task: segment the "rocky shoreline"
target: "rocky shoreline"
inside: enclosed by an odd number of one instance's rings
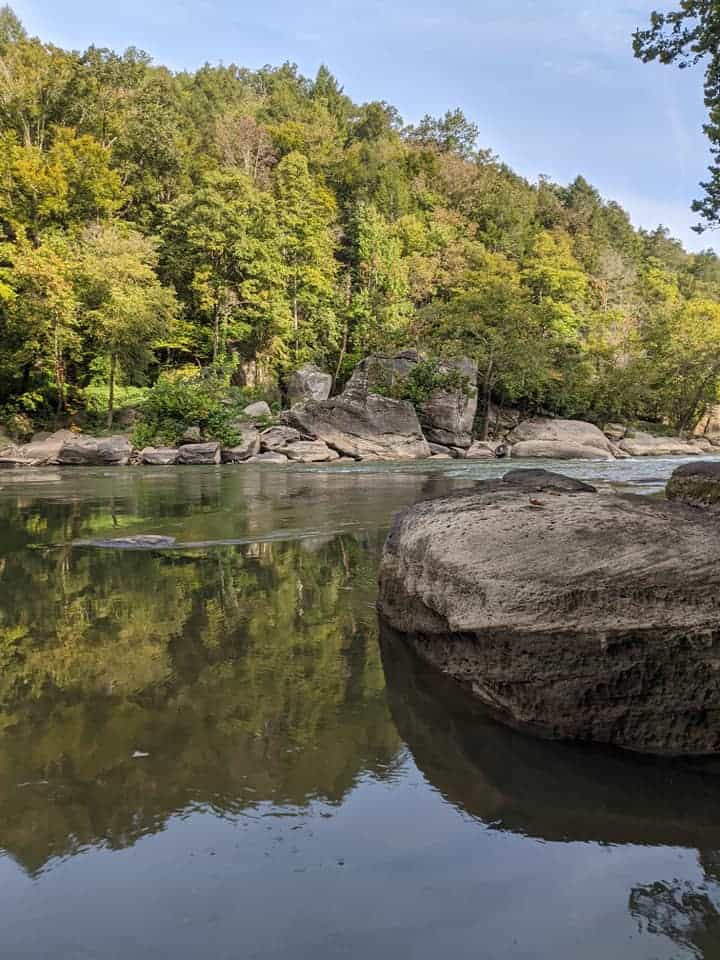
[[[254,463],[340,463],[380,460],[456,459],[491,460],[498,458],[531,459],[535,458],[609,460],[643,456],[698,456],[720,452],[720,432],[688,439],[656,436],[627,430],[622,424],[607,424],[604,430],[589,422],[541,416],[523,420],[513,411],[490,410],[488,440],[472,437],[477,410],[477,364],[465,357],[437,364],[438,387],[414,403],[395,396],[424,362],[414,350],[390,356],[374,355],[359,363],[341,395],[330,397],[332,377],[310,364],[294,373],[288,388],[289,407],[270,425],[272,413],[266,402],[250,404],[236,423],[239,442],[226,446],[203,434],[199,426],[190,426],[180,445],[135,448],[128,433],[98,438],[67,429],[35,435],[30,443],[0,442],[0,467],[124,465],[137,463],[151,466]]]
[[[502,480],[478,482],[473,490],[415,505],[397,517],[385,547],[380,570],[379,610],[382,621],[429,665],[459,683],[502,722],[548,738],[596,741],[646,753],[704,755],[720,753],[720,530],[708,510],[720,501],[720,463],[684,464],[670,480],[667,500],[607,492],[543,470],[512,470]]]

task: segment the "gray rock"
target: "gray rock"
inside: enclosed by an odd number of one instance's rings
[[[615,443],[619,442],[625,438],[627,431],[626,425],[614,423],[609,423],[605,425],[603,432],[607,439]]]
[[[358,458],[373,456],[383,459],[417,459],[429,457],[430,451],[412,404],[376,395],[346,390],[341,396],[320,402],[312,401],[297,405],[288,412],[287,419],[290,424],[304,433],[322,440],[341,453]]]
[[[547,441],[523,441],[515,443],[512,447],[512,459],[532,458],[567,459],[596,459],[613,460],[614,456],[610,447],[598,448],[578,443],[545,440]]]
[[[271,417],[272,413],[271,409],[265,401],[258,401],[245,407],[243,411],[243,416],[249,419],[262,419]]]
[[[439,374],[457,373],[467,384],[466,389],[456,388],[436,391],[429,400],[418,407],[418,414],[425,437],[429,442],[466,449],[471,443],[471,433],[477,406],[477,363],[466,356],[439,361]],[[379,392],[385,394],[410,374],[422,357],[416,350],[407,350],[394,355],[374,354],[366,358],[357,365],[345,390],[355,394]]]
[[[705,437],[695,437],[687,441],[692,445],[697,447],[702,453],[717,453],[717,446]]]
[[[277,451],[266,451],[252,457],[248,462],[271,463],[289,463],[288,458],[283,454]]]
[[[119,435],[103,438],[96,438],[80,435],[73,435],[64,440],[60,448],[57,458],[57,462],[62,465],[125,465],[129,463],[133,450],[132,445],[126,436]]]
[[[183,465],[200,465],[219,464],[221,461],[221,451],[220,444],[216,442],[183,444],[177,451],[177,463]]]
[[[322,441],[305,441],[299,440],[286,445],[278,452],[282,453],[290,460],[309,463],[310,462],[324,462],[333,461],[339,459],[339,454],[330,448]]]
[[[449,453],[445,454],[433,453],[430,459],[437,460],[450,460],[454,459]]]
[[[521,422],[508,436],[508,441],[514,445],[523,442],[559,443],[568,445],[587,446],[597,450],[604,451],[612,456],[612,447],[604,433],[596,426],[585,421],[539,417]],[[514,454],[520,456],[545,455],[543,454]],[[568,458],[561,454],[562,458]]]
[[[478,484],[476,490],[418,504],[398,516],[386,544],[381,564],[379,608],[382,617],[425,661],[463,685],[499,719],[549,737],[593,740],[650,753],[679,754],[717,754],[720,748],[720,612],[712,601],[720,588],[720,526],[683,504],[615,493],[529,493],[525,481]]]
[[[445,445],[429,442],[428,445],[431,455],[446,455],[452,457],[453,455],[449,447]]]
[[[182,435],[182,441],[187,444],[198,443],[202,441],[202,435],[200,427],[198,425],[194,425],[187,428]]]
[[[271,451],[282,448],[291,443],[301,440],[302,436],[301,432],[293,427],[289,426],[277,426],[268,428],[260,433],[260,437],[261,447],[263,451]]]
[[[321,401],[328,399],[332,386],[332,376],[313,364],[308,363],[292,373],[288,382],[287,394],[290,406],[310,400]]]
[[[174,448],[164,447],[146,447],[139,453],[140,462],[147,465],[172,465],[178,463],[178,450]]]
[[[221,458],[223,463],[234,463],[246,460],[260,452],[261,440],[259,432],[252,427],[244,426],[241,432],[241,440],[235,445],[231,447],[222,449]]]
[[[682,465],[674,471],[666,487],[666,494],[669,499],[681,501],[693,507],[720,507],[720,461],[700,461]]]
[[[495,459],[497,448],[506,446],[500,441],[474,441],[467,451],[466,456],[467,459]]]
[[[22,445],[12,445],[9,449],[5,450],[0,458],[0,466],[43,466],[57,463],[61,448],[66,441],[74,439],[77,435],[72,431],[62,429],[51,434],[46,432],[36,434],[30,443]]]
[[[620,442],[619,446],[621,450],[634,457],[649,456],[697,456],[702,452],[698,447],[679,438],[657,437],[637,434],[631,439],[625,439]]]

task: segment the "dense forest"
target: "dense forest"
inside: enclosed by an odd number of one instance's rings
[[[712,250],[692,255],[664,229],[636,230],[619,204],[603,198],[581,175],[565,187],[542,177],[530,184],[480,143],[479,129],[458,110],[408,126],[388,102],[354,103],[325,66],[310,80],[289,63],[254,71],[233,65],[206,65],[194,72],[173,73],[137,49],[68,51],[29,36],[9,7],[0,14],[0,422],[20,434],[88,410],[91,414],[146,402],[153,392],[180,383],[246,384],[246,393],[278,394],[292,369],[311,360],[332,373],[339,389],[355,362],[372,351],[416,347],[432,355],[468,354],[479,361],[481,395],[525,408],[593,418],[647,419],[685,431],[717,396],[720,378],[720,261]]]

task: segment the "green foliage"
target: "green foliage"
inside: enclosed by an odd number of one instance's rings
[[[137,446],[144,446],[159,441],[169,444],[178,444],[188,427],[199,426],[203,438],[229,445],[239,442],[242,433],[234,424],[247,401],[241,391],[234,391],[228,385],[228,376],[223,370],[205,372],[191,376],[166,374],[161,376],[153,387],[148,391],[142,407],[140,420],[134,427],[134,441]]]
[[[467,376],[462,375],[457,369],[443,369],[442,362],[434,357],[418,361],[406,376],[393,379],[392,383],[383,382],[381,369],[378,373],[370,372],[374,384],[373,390],[378,393],[395,399],[409,401],[416,407],[420,407],[429,401],[435,393],[457,391],[469,397],[474,388]]]
[[[9,8],[0,14],[0,402],[50,423],[83,403],[95,410],[103,392],[111,425],[119,392],[152,384],[160,371],[253,362],[280,380],[303,362],[317,362],[342,383],[355,363],[370,352],[412,347],[437,356],[465,353],[478,360],[483,409],[492,398],[559,413],[668,420],[686,429],[718,395],[712,355],[716,342],[711,306],[720,301],[720,261],[714,253],[688,254],[664,227],[636,232],[624,210],[579,176],[567,185],[522,179],[478,141],[478,128],[457,109],[407,127],[390,103],[354,104],[325,65],[308,79],[291,63],[258,69],[207,64],[195,72],[174,73],[133,47],[121,54],[95,47],[70,52],[30,37]],[[637,55],[666,62],[706,59],[710,142],[720,144],[717,48],[720,20],[712,4],[683,0],[677,13],[653,15],[650,29],[636,35]],[[710,223],[720,205],[720,175],[714,167],[706,198],[697,208]],[[406,388],[419,397],[429,385],[418,382]]]

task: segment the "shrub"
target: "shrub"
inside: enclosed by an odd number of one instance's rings
[[[239,442],[241,434],[235,423],[245,403],[243,391],[229,386],[227,374],[223,371],[202,371],[190,377],[164,374],[148,392],[133,433],[134,443],[138,446],[145,446],[158,441],[176,445],[190,426],[199,426],[203,437],[229,445]]]
[[[468,377],[454,369],[443,371],[439,359],[427,359],[418,361],[405,377],[395,379],[390,384],[379,382],[373,389],[382,395],[411,402],[417,408],[428,402],[435,393],[443,391],[458,391],[470,397],[473,386]]]

